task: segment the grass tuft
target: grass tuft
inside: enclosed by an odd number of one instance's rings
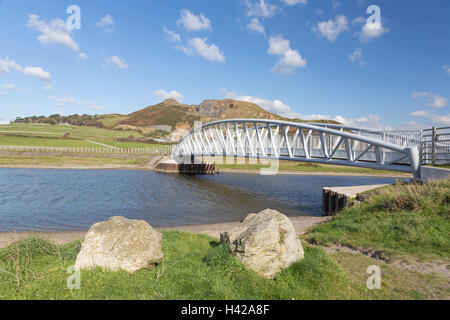
[[[369,247],[373,249],[386,251],[390,254],[411,254],[421,258],[443,258],[448,259],[450,255],[450,203],[450,180],[433,182],[428,184],[400,184],[381,189],[374,194],[368,199],[360,204],[347,209],[337,215],[329,222],[313,228],[307,237],[311,242],[328,245],[333,243],[347,245],[353,247]]]

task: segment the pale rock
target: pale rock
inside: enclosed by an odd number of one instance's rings
[[[221,234],[221,244],[228,243],[233,254],[247,267],[255,271],[262,276],[268,278],[272,278],[283,269],[304,258],[304,252],[300,241],[297,236],[292,223],[288,217],[275,210],[267,209],[257,214],[249,214],[242,222],[240,226],[228,232]]]
[[[82,244],[81,250],[76,259],[75,268],[81,269],[99,267],[116,271],[120,269],[130,272],[134,272],[144,268],[148,268],[161,261],[163,257],[162,246],[162,237],[161,233],[151,227],[147,222],[140,220],[132,220],[121,217],[112,217],[107,221],[94,224],[87,233]]]

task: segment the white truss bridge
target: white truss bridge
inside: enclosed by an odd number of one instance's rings
[[[264,159],[285,160],[341,165],[413,173],[415,178],[420,179],[421,159],[421,144],[422,134],[421,130],[401,131],[379,131],[329,124],[292,122],[272,120],[252,119],[235,119],[220,121],[204,124],[194,129],[183,138],[174,149],[172,156],[178,162],[189,163],[193,157],[243,157]]]

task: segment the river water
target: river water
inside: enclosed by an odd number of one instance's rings
[[[0,231],[41,231],[86,230],[94,223],[106,220],[112,216],[120,215],[129,218],[145,220],[154,226],[159,227],[239,221],[249,213],[269,208],[275,209],[289,216],[321,215],[322,186],[344,186],[389,183],[395,182],[393,178],[330,176],[289,175],[264,176],[251,174],[228,173],[224,174],[191,176],[162,174],[150,171],[116,170],[55,170],[33,169],[0,169]]]

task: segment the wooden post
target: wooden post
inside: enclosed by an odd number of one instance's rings
[[[436,127],[432,127],[432,165],[434,166],[436,163]]]
[[[322,216],[328,216],[329,214],[330,209],[329,208],[329,202],[330,192],[329,190],[324,188],[323,191],[322,208]]]

